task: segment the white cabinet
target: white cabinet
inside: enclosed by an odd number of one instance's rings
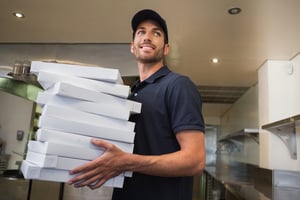
[[[260,167],[277,170],[285,170],[300,171],[299,147],[300,141],[300,133],[297,127],[297,123],[293,122],[298,120],[300,112],[300,60],[296,58],[290,61],[268,61],[258,70],[259,84],[259,125],[260,129],[259,133],[260,149],[260,159],[259,163]]]

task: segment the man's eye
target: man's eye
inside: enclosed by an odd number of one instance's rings
[[[161,33],[160,32],[156,32],[155,31],[154,36],[161,36]]]
[[[145,31],[138,31],[137,34],[140,35],[144,34]]]

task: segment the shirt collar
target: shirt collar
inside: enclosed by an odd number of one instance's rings
[[[168,67],[166,66],[164,66],[162,67],[149,77],[141,83],[140,80],[138,80],[133,84],[131,88],[131,92],[133,92],[136,88],[144,86],[147,84],[153,83],[160,78],[166,76],[170,71]]]
[[[148,83],[153,83],[158,79],[162,77],[167,75],[170,71],[167,66],[164,66],[162,67],[149,77],[144,81]]]

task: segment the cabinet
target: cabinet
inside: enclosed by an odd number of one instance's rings
[[[299,55],[297,60],[296,58],[286,61],[282,60],[266,61],[262,67],[258,70],[259,84],[259,139],[260,143],[259,162],[259,166],[265,168],[273,170],[285,170],[299,172],[300,170],[299,149],[300,137],[299,126],[300,100],[299,86],[300,80],[300,74]]]

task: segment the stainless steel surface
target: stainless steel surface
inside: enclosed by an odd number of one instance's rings
[[[251,189],[252,193],[256,192],[256,196],[264,195],[265,196],[271,198],[272,190],[272,181],[270,181],[272,178],[272,174],[270,170],[265,170],[253,165],[238,162],[230,161],[224,161],[218,158],[215,166],[210,166],[205,168],[205,171],[214,178],[223,184],[227,189],[234,190],[230,192],[239,199],[248,195],[246,191]],[[253,198],[249,200],[254,200]]]
[[[207,166],[205,169],[206,172],[215,179],[221,182],[227,189],[234,190],[237,194],[237,195],[249,200],[262,199],[259,197],[264,196],[264,200],[266,198],[274,200],[299,200],[300,192],[300,172],[296,172],[276,170],[270,170],[257,167],[257,166],[235,162],[230,164],[222,162],[217,162],[217,166]],[[251,195],[250,196],[249,191],[251,191]]]
[[[3,200],[27,200],[27,196],[29,187],[29,180],[11,178],[5,177],[0,176],[0,199]]]
[[[203,104],[204,103],[215,103],[228,104],[232,104],[238,100],[250,87],[244,87],[216,86],[198,86],[198,88],[201,94]]]
[[[218,126],[206,125],[205,135],[206,153],[206,165],[208,166],[213,165],[213,167],[216,163],[216,159],[217,141]]]
[[[227,135],[223,137],[218,140],[220,142],[230,140],[239,139],[243,139],[245,137],[249,137],[256,141],[255,142],[259,143],[257,136],[259,132],[259,130],[257,129],[249,128],[245,128],[243,129],[238,131]]]
[[[300,191],[299,189],[297,190],[289,188],[283,187],[274,187],[273,190],[273,196],[272,200],[299,200],[300,198]]]
[[[242,165],[232,166],[225,165],[207,166],[205,169],[205,171],[211,175],[213,177],[218,180],[223,184],[238,185],[247,185],[251,184],[251,179],[250,174],[248,168],[248,166],[244,164],[240,164]]]
[[[29,75],[30,71],[30,64],[29,64],[26,62],[16,61],[13,67],[12,71],[12,75],[17,76],[25,76]]]
[[[292,189],[296,189],[300,190],[300,172],[287,171],[277,170],[273,170],[273,185],[277,187],[284,187]]]

